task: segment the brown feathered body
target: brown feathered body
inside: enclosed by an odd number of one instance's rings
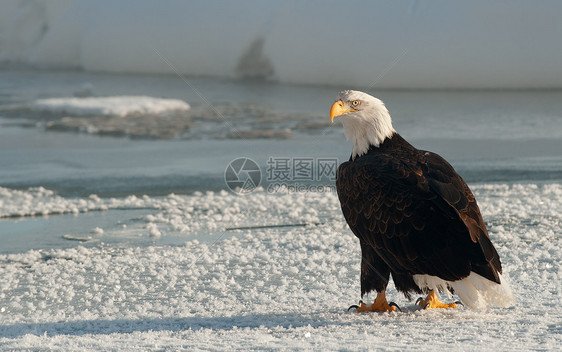
[[[380,292],[386,288],[391,273],[396,288],[409,298],[412,292],[421,293],[428,288],[419,288],[414,279],[414,275],[430,275],[449,282],[460,280],[469,276],[472,271],[491,281],[499,284],[502,271],[499,255],[491,242],[484,222],[474,196],[465,182],[445,159],[434,153],[416,149],[395,132],[390,138],[386,138],[378,147],[371,146],[367,153],[345,162],[339,166],[336,179],[337,190],[344,216],[352,231],[359,239],[362,253],[361,270],[361,295],[374,290]]]

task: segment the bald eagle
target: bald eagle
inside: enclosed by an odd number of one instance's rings
[[[443,303],[439,301],[438,293],[445,293],[450,297],[454,291],[463,304],[474,309],[483,309],[490,305],[507,306],[513,302],[511,291],[502,276],[502,268],[499,256],[491,241],[474,196],[465,182],[447,161],[437,154],[417,149],[400,136],[393,127],[390,114],[382,101],[363,92],[347,90],[340,93],[330,112],[332,122],[336,116],[341,120],[347,139],[354,143],[350,159],[337,167],[336,186],[343,214],[351,230],[359,240],[362,254],[360,278],[362,297],[373,290],[378,293],[372,305],[361,302],[356,311],[394,311],[398,306],[387,302],[385,292],[391,274],[396,289],[410,299],[412,294],[428,294],[425,299],[418,299],[418,304],[425,308],[457,308],[456,303]]]

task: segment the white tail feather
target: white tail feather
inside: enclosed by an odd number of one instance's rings
[[[414,280],[419,287],[423,289],[429,289],[444,292],[451,298],[451,292],[446,288],[451,287],[463,303],[469,308],[479,310],[487,309],[491,305],[507,307],[513,304],[515,300],[510,287],[505,277],[500,276],[501,285],[485,278],[478,274],[471,272],[469,276],[461,280],[455,281],[446,281],[434,276],[426,275],[413,275]]]

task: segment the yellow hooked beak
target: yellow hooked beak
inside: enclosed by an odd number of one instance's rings
[[[333,123],[334,116],[335,117],[340,116],[346,114],[350,112],[357,111],[357,110],[350,108],[346,108],[342,100],[338,100],[331,106],[330,113],[331,122]]]

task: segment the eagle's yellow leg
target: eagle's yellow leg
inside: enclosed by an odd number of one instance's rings
[[[365,303],[361,302],[360,306],[356,308],[356,312],[372,311],[370,312],[387,312],[396,311],[397,307],[396,305],[391,305],[386,301],[385,291],[381,291],[383,292],[378,292],[376,297],[372,305],[366,305]]]
[[[425,309],[438,308],[443,308],[447,309],[452,308],[457,308],[457,304],[455,303],[444,303],[440,302],[438,297],[434,290],[431,290],[425,299],[420,299],[417,303]]]

